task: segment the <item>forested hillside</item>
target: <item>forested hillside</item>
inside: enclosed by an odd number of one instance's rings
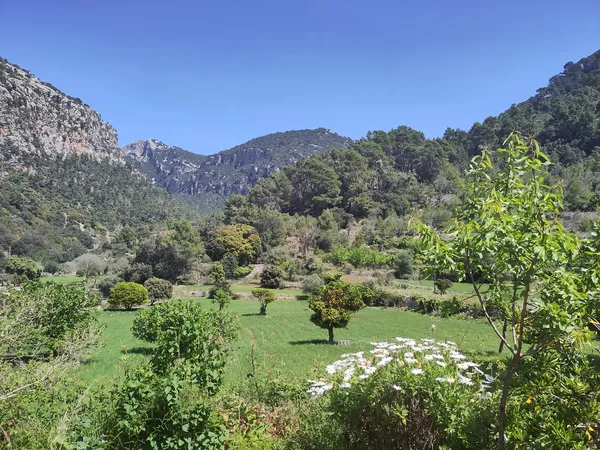
[[[562,73],[552,78],[548,85],[527,101],[513,106],[497,117],[490,117],[475,125],[468,131],[447,129],[442,138],[426,139],[422,133],[405,126],[388,131],[370,131],[366,137],[344,149],[331,150],[304,160],[256,184],[247,197],[255,205],[289,213],[307,214],[317,216],[327,209],[334,208],[338,216],[349,213],[356,218],[394,213],[400,216],[418,209],[426,215],[441,218],[449,215],[451,207],[462,193],[462,175],[471,158],[485,149],[495,150],[511,132],[516,131],[536,137],[554,164],[550,168],[550,181],[564,184],[567,210],[595,211],[600,204],[599,184],[600,178],[600,51],[574,64],[569,62]]]

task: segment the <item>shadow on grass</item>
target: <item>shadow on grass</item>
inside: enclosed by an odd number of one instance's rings
[[[247,313],[245,314],[241,314],[242,317],[247,317],[258,316],[262,316],[266,317],[266,315],[258,313]]]
[[[110,307],[104,308],[103,311],[108,312],[128,312],[134,313],[141,309],[145,307],[145,305],[141,306],[136,306],[129,309],[124,308]]]
[[[330,345],[335,345],[338,343],[335,341],[332,343],[325,339],[313,339],[311,340],[306,340],[290,341],[289,344],[292,345],[323,345],[321,344]]]
[[[126,354],[139,354],[147,356],[152,354],[153,348],[151,347],[134,347],[132,348],[127,349],[123,349],[122,348],[121,353]]]
[[[296,300],[300,301],[304,301],[309,299],[309,295],[297,295],[295,296]]]

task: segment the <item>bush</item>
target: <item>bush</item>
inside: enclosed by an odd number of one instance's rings
[[[119,282],[124,281],[120,277],[114,276],[109,276],[100,280],[98,284],[98,289],[105,298],[109,297],[110,292]]]
[[[438,278],[440,279],[436,279],[434,283],[436,288],[437,288],[442,295],[453,285],[452,281],[446,278]]]
[[[419,312],[420,311],[430,314],[438,310],[440,304],[440,300],[433,298],[425,297],[416,295],[412,298],[417,302]]]
[[[357,450],[369,449],[388,450],[442,449],[465,450],[472,449],[491,450],[497,445],[494,429],[496,395],[489,384],[495,380],[481,371],[476,364],[466,360],[452,343],[436,343],[429,339],[417,340],[398,338],[393,342],[378,343],[373,351],[348,355],[326,368],[327,375],[314,382],[309,390],[318,408],[310,410],[294,439],[297,449],[330,449],[341,448]],[[319,442],[318,447],[310,442]]]
[[[465,309],[465,305],[463,301],[456,297],[451,298],[453,299],[442,301],[439,308],[440,314],[443,317],[449,317],[461,313]]]
[[[233,254],[228,252],[222,257],[221,264],[224,270],[225,277],[229,279],[234,277],[234,274],[238,266],[237,258]]]
[[[144,285],[148,291],[149,298],[150,300],[150,304],[154,304],[155,301],[166,300],[171,299],[173,291],[173,287],[171,283],[167,280],[162,279],[153,277],[147,280]]]
[[[270,265],[265,267],[260,277],[260,285],[262,288],[275,289],[280,288],[282,285],[283,274],[281,269],[277,266]]]
[[[151,265],[142,263],[135,263],[130,266],[125,268],[122,274],[122,277],[125,281],[139,284],[143,284],[147,280],[153,276],[153,270]]]
[[[216,289],[212,296],[212,302],[219,305],[219,311],[222,311],[225,307],[229,305],[232,299],[231,293],[225,290],[221,289]]]
[[[411,274],[413,269],[413,256],[411,251],[405,250],[401,250],[397,252],[394,258],[393,266],[394,270],[394,274],[396,278],[401,278]]]
[[[302,282],[301,288],[303,293],[311,295],[317,292],[319,288],[324,285],[324,281],[322,277],[316,274],[312,274],[305,277]]]
[[[253,268],[252,264],[249,266],[241,266],[236,269],[233,273],[233,278],[237,279],[242,278],[248,275],[252,272]]]
[[[112,307],[122,306],[126,309],[130,309],[136,305],[140,305],[148,301],[148,290],[141,284],[130,282],[119,282],[110,292],[108,302]]]

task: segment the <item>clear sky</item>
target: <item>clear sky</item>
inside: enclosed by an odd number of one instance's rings
[[[155,138],[199,153],[210,154],[268,133],[296,129],[324,127],[353,138],[363,137],[367,131],[408,125],[424,132],[429,138],[441,135],[447,127],[468,129],[473,124],[535,94],[567,61],[576,61],[600,49],[600,0],[239,0],[186,1],[180,0],[0,0],[0,55],[89,104],[117,129],[121,145],[137,139]]]

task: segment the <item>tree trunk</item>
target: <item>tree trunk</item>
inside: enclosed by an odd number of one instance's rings
[[[261,303],[260,310],[260,315],[266,315],[266,305],[265,303]]]
[[[332,344],[334,343],[334,329],[333,327],[329,327],[328,329],[329,339],[329,343]]]
[[[517,353],[513,358],[507,370],[502,389],[501,399],[498,414],[498,423],[499,441],[498,450],[505,450],[506,446],[505,434],[506,416],[506,410],[508,397],[513,374],[515,372],[520,360],[520,355]]]
[[[503,338],[506,339],[506,337],[508,322],[507,318],[505,316],[503,325],[502,334]],[[502,353],[504,346],[504,342],[502,339],[500,342],[499,349],[499,353]]]

